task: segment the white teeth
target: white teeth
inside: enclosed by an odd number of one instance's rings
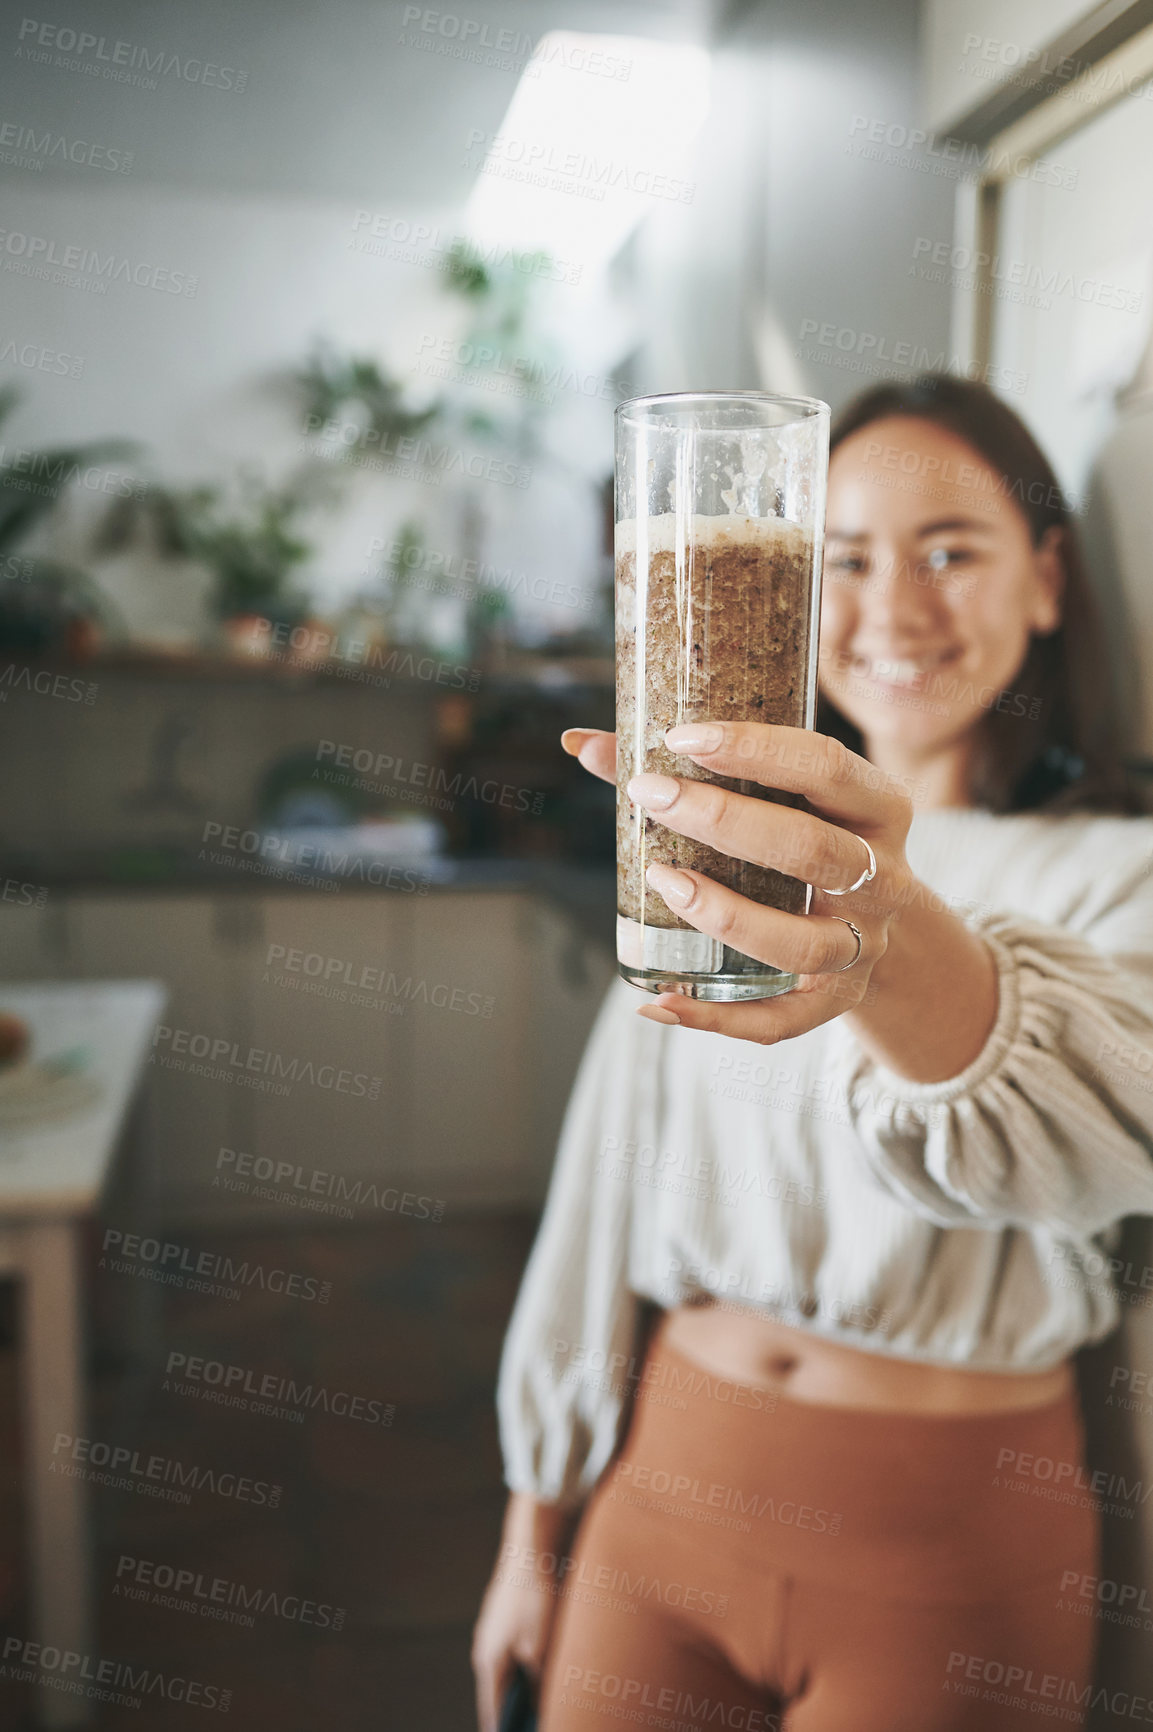
[[[873,659],[873,677],[884,683],[900,685],[912,685],[934,668],[942,664],[948,657],[948,652],[912,659]]]

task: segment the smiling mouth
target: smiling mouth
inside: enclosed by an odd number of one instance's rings
[[[875,657],[868,660],[869,672],[866,677],[873,683],[896,689],[917,691],[922,690],[929,676],[956,661],[961,655],[960,649],[954,648],[910,657]]]

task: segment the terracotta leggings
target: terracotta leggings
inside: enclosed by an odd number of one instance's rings
[[[588,1505],[567,1566],[541,1691],[540,1732],[604,1732],[614,1724],[689,1732],[978,1732],[1020,1732],[1039,1725],[1081,1727],[1091,1681],[1095,1603],[1076,1588],[1098,1569],[1098,1515],[1084,1484],[1081,1424],[1075,1396],[1029,1411],[939,1417],[823,1407],[717,1378],[659,1343],[650,1352],[625,1446]]]

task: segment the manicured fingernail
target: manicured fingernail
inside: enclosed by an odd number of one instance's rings
[[[668,1025],[680,1025],[680,1018],[675,1013],[660,1006],[650,1005],[639,1007],[637,1014],[643,1017]]]
[[[664,742],[673,751],[686,754],[706,754],[719,748],[723,741],[724,731],[720,725],[713,723],[679,724],[665,731]]]
[[[680,792],[680,785],[675,778],[656,774],[642,774],[631,778],[627,785],[627,791],[630,799],[641,806],[658,810],[666,810],[673,805]]]
[[[572,728],[563,731],[561,737],[562,748],[570,755],[578,756],[583,745],[592,735],[592,730]]]
[[[679,908],[686,908],[696,896],[697,886],[694,880],[685,873],[662,863],[653,862],[646,868],[646,877],[648,881],[665,901]]]

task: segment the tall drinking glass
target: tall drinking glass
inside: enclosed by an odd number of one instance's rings
[[[810,887],[767,866],[740,861],[672,831],[630,801],[625,784],[644,771],[709,781],[753,797],[797,805],[800,799],[746,780],[718,775],[668,750],[662,736],[674,723],[737,719],[812,728],[816,701],[816,665],[829,433],[829,408],[821,401],[748,392],[708,392],[635,398],[617,408],[615,513],[618,967],[625,979],[646,992],[672,990],[710,1001],[765,998],[793,989],[797,978],[697,931],[673,913],[644,877],[650,862],[693,868],[755,902],[794,913],[808,911]]]

